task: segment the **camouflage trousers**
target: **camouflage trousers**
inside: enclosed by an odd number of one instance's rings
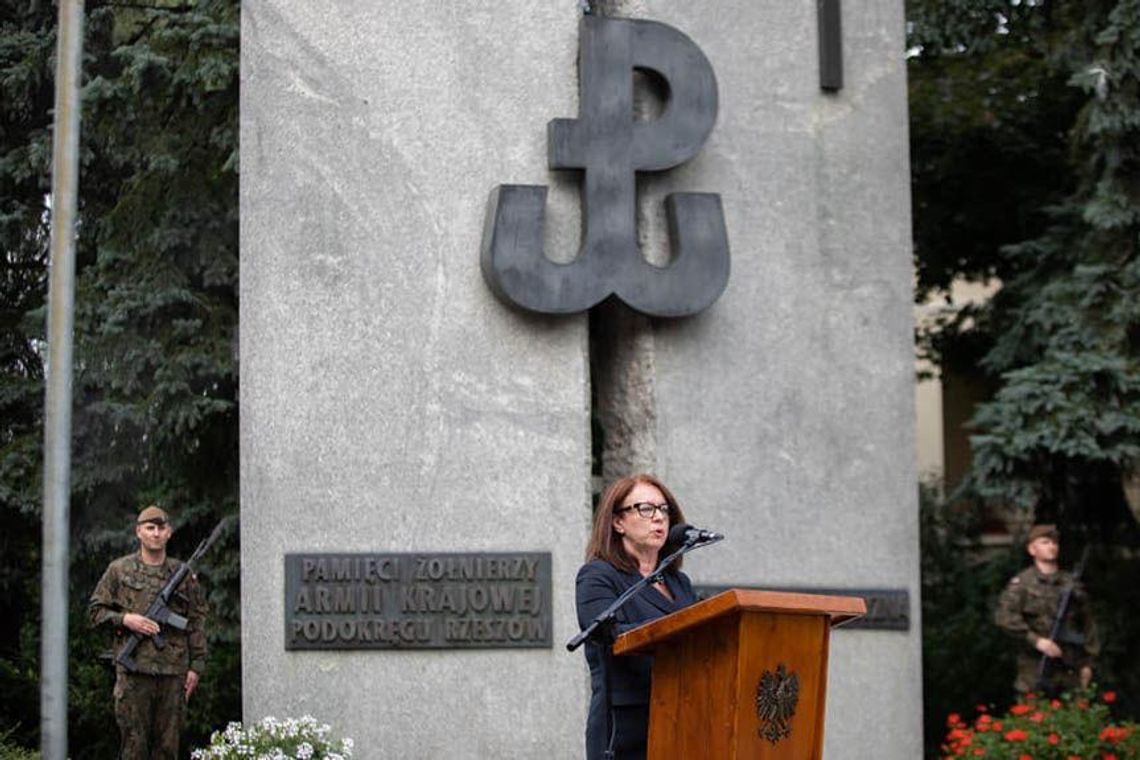
[[[1046,694],[1050,696],[1056,696],[1063,692],[1071,692],[1077,690],[1080,685],[1079,672],[1058,659],[1051,659],[1047,671],[1047,683]],[[1040,655],[1031,655],[1023,654],[1018,656],[1017,665],[1017,677],[1015,683],[1015,689],[1022,694],[1030,692],[1039,693],[1038,682],[1038,671],[1041,659]]]
[[[178,675],[156,675],[134,674],[121,670],[117,674],[114,690],[114,711],[121,737],[120,760],[174,760],[178,757],[180,737],[185,720],[186,708],[184,694],[185,677]]]

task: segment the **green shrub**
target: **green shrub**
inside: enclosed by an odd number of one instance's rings
[[[0,733],[0,760],[40,760],[40,751],[29,749],[17,745],[12,737],[17,728],[13,727]]]
[[[1115,692],[1105,692],[1098,701],[1090,691],[1062,699],[1036,698],[1031,694],[1016,703],[1004,714],[992,715],[986,706],[979,704],[977,717],[971,722],[951,713],[946,720],[948,730],[942,749],[944,758],[977,757],[1017,760],[1121,760],[1140,757],[1140,732],[1137,725],[1131,722],[1113,723],[1108,705],[1115,701]]]
[[[922,636],[925,745],[928,757],[935,757],[943,736],[945,715],[979,703],[1004,703],[1012,697],[1015,671],[1014,646],[992,621],[997,596],[1022,563],[1020,557],[1004,546],[982,556],[977,538],[981,524],[979,513],[961,504],[952,509],[937,499],[931,491],[923,491],[921,501]]]

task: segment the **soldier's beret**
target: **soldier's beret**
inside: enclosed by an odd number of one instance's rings
[[[1029,532],[1026,541],[1027,545],[1040,538],[1048,537],[1058,541],[1060,534],[1055,524],[1039,524],[1033,526]]]
[[[163,525],[169,522],[167,513],[156,505],[150,505],[141,511],[137,518],[137,524],[152,523]]]

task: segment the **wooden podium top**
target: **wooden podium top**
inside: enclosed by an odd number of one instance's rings
[[[738,589],[730,589],[665,617],[653,621],[623,634],[616,639],[612,649],[615,654],[646,653],[652,650],[658,643],[715,618],[743,611],[788,614],[829,616],[832,628],[867,614],[865,601],[859,597]]]

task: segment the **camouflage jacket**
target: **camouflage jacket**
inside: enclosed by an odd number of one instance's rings
[[[137,552],[110,562],[89,600],[89,620],[93,626],[108,624],[115,629],[115,655],[131,632],[122,626],[123,615],[129,612],[144,614],[167,580],[181,564],[179,560],[167,557],[162,565],[152,566],[144,563]],[[207,608],[201,587],[192,572],[183,582],[171,603],[171,609],[189,620],[187,628],[184,632],[170,626],[163,626],[162,633],[167,645],[162,649],[156,648],[149,637],[144,638],[136,650],[135,657],[140,673],[160,675],[184,674],[189,669],[201,674],[205,667],[207,654],[205,632]]]
[[[1035,647],[1039,638],[1049,638],[1064,590],[1074,584],[1071,574],[1065,571],[1043,576],[1032,564],[1010,580],[1000,597],[995,617],[997,625],[1008,634],[1024,642],[1019,654],[1040,657]],[[1100,652],[1100,642],[1086,592],[1080,583],[1076,582],[1058,643],[1066,652],[1066,660],[1075,665],[1088,665]],[[1079,643],[1066,642],[1066,638],[1073,639]]]

